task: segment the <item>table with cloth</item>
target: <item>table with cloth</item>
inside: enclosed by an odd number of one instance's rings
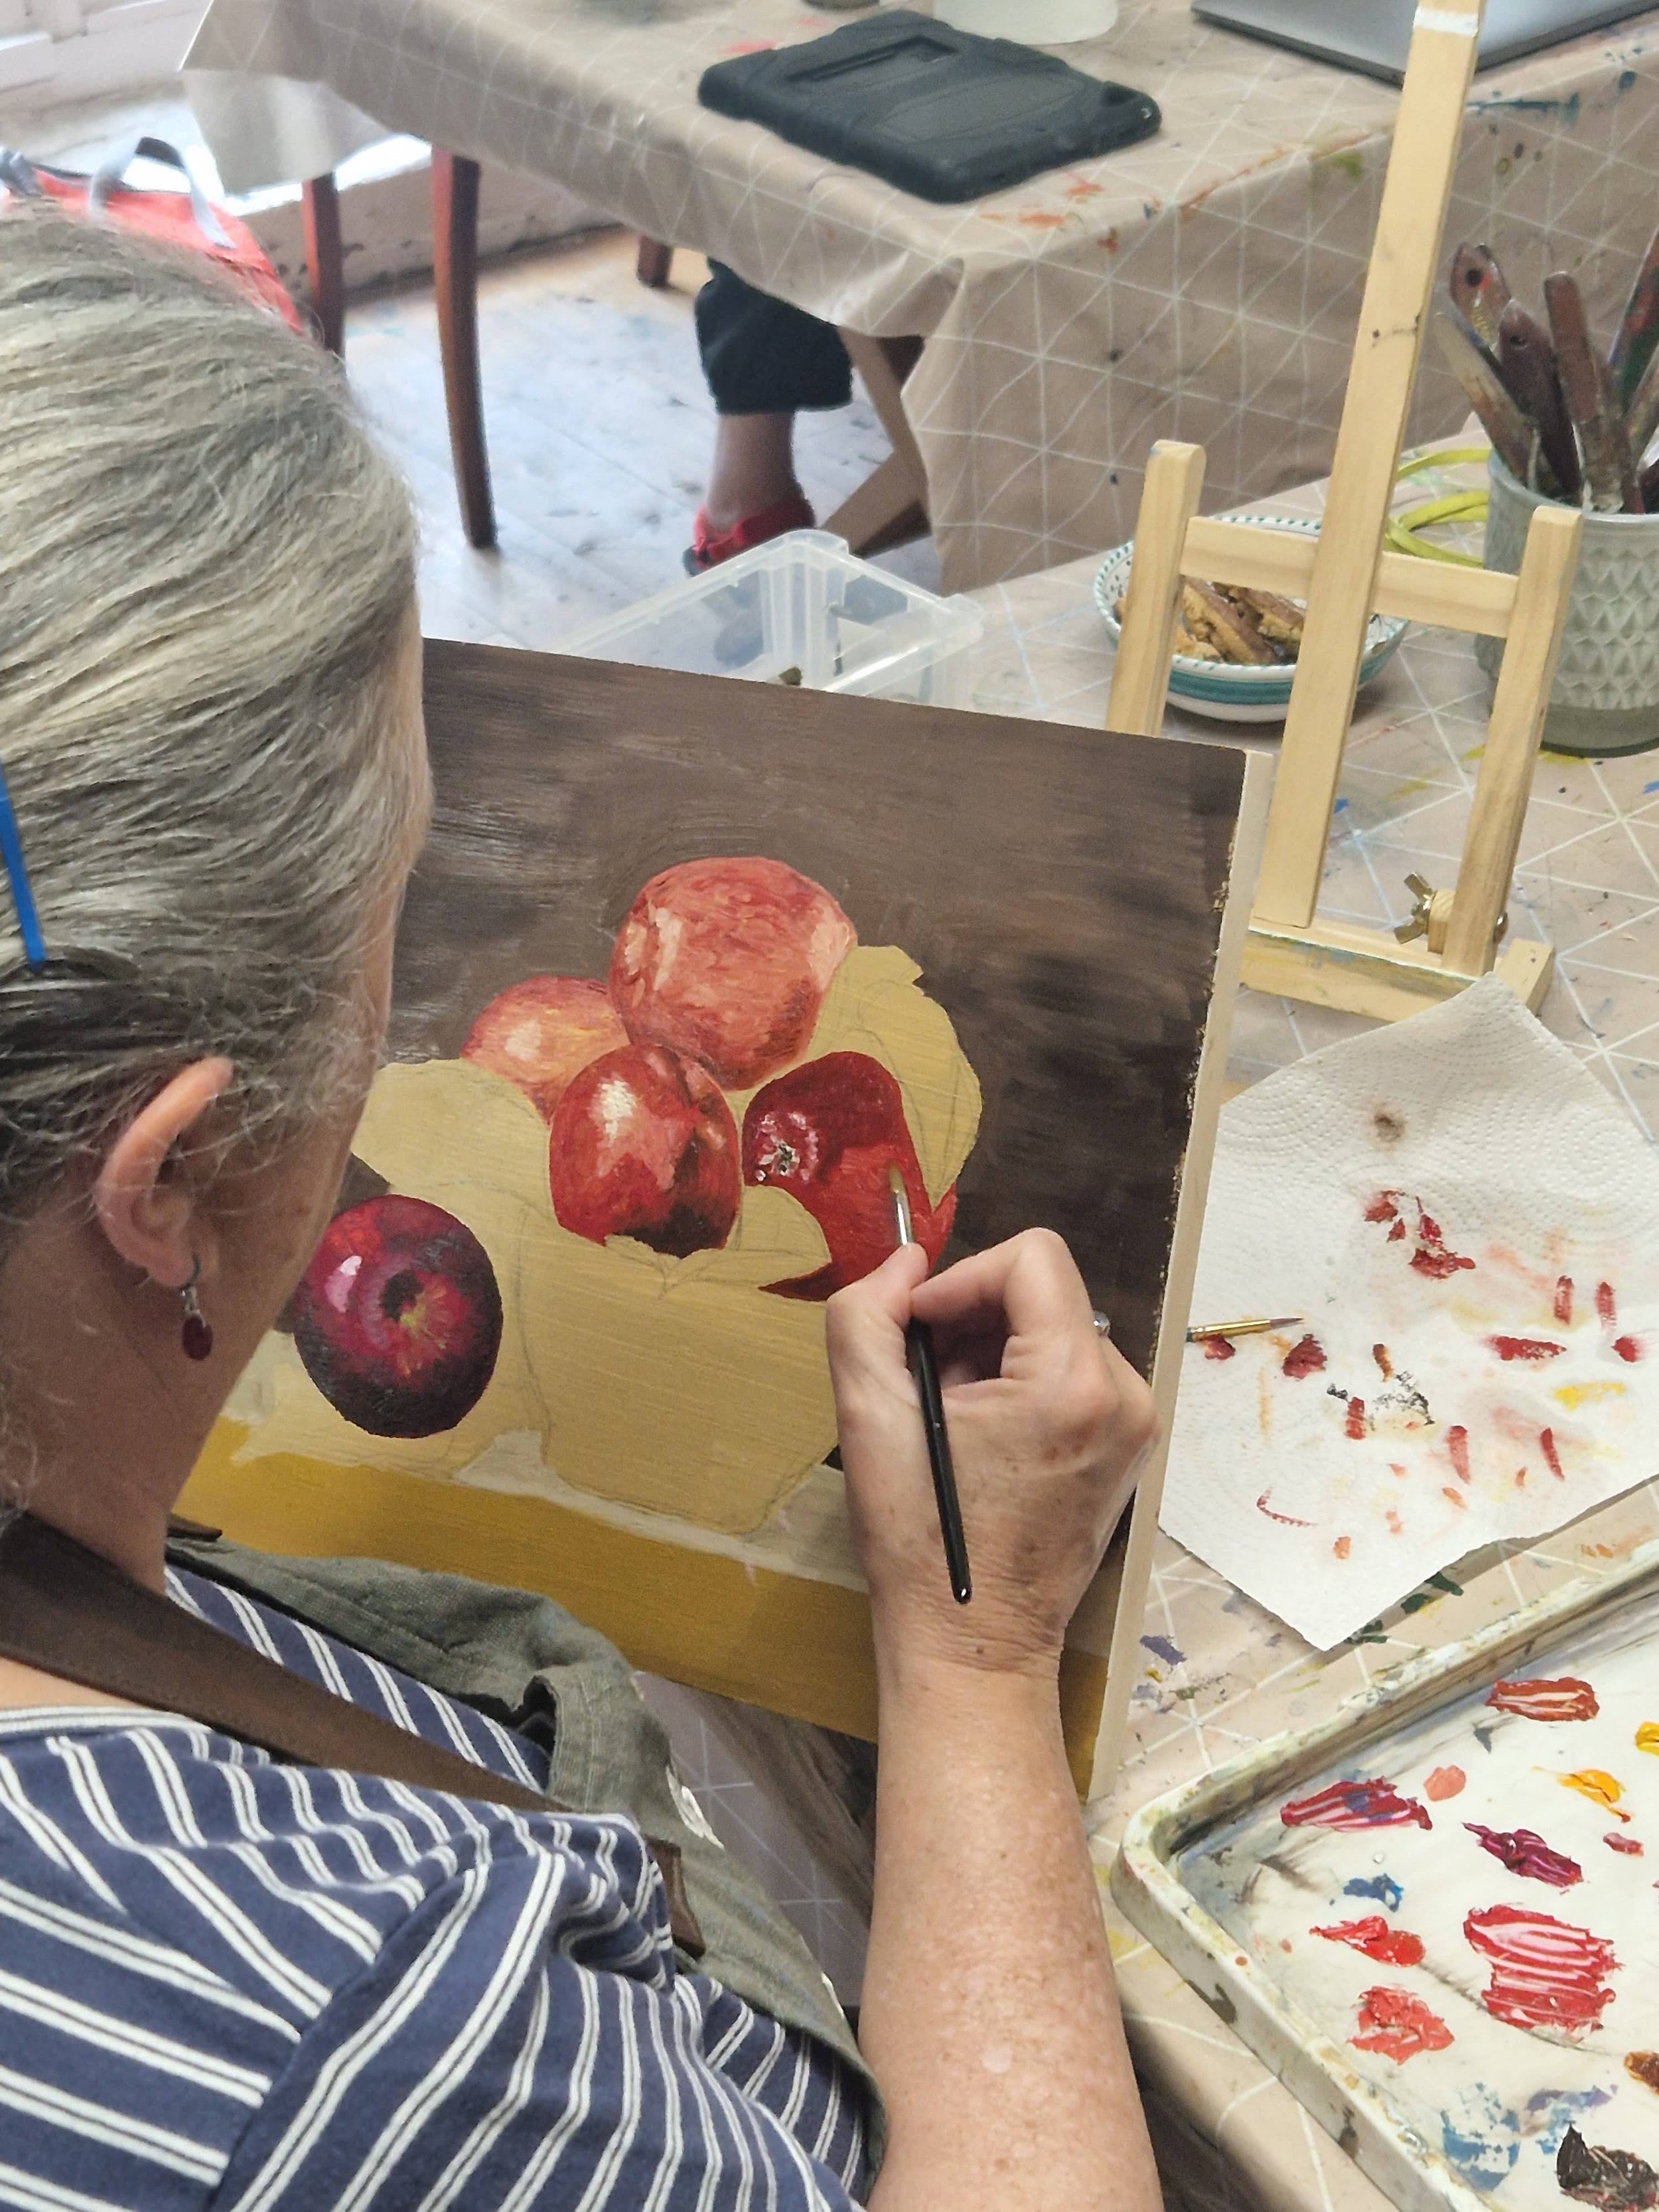
[[[1474,1632],[1571,1579],[1609,1574],[1659,1532],[1659,1482],[1651,1482],[1510,1556],[1474,1557],[1333,1651],[1321,1653],[1168,1536],[1158,1536],[1124,1765],[1115,1792],[1094,1808],[1094,1849],[1124,2009],[1172,2212],[1388,2212],[1383,2197],[1229,2028],[1119,1912],[1104,1889],[1117,1839],[1140,1806],[1287,1729],[1305,1729],[1402,1661]],[[1557,945],[1558,970],[1540,1013],[1651,1137],[1659,1125],[1659,754],[1595,763],[1543,755],[1537,766],[1510,910],[1511,928]],[[1444,882],[1462,841],[1489,699],[1468,637],[1413,629],[1389,669],[1361,696],[1344,765],[1320,908],[1322,915],[1376,927],[1404,919],[1413,897],[1402,879],[1413,868]],[[1092,557],[981,592],[988,629],[973,659],[972,703],[983,711],[1102,726],[1113,655],[1091,590],[1098,561]],[[1240,990],[1229,1073],[1242,1085],[1371,1023]],[[1170,712],[1164,736],[1244,740],[1277,750],[1277,728],[1240,730]],[[1480,470],[1431,471],[1402,494],[1402,504],[1479,483]],[[1319,486],[1273,501],[1275,512],[1316,514]]]
[[[212,0],[187,64],[191,99],[232,191],[320,174],[388,129],[411,133],[450,152],[552,178],[645,235],[701,250],[799,307],[865,334],[927,338],[903,400],[927,470],[929,508],[948,591],[1044,568],[1131,535],[1146,451],[1159,436],[1198,441],[1208,449],[1207,508],[1255,498],[1317,475],[1328,465],[1398,94],[1389,86],[1198,22],[1183,0],[1127,0],[1112,34],[1063,50],[1073,65],[1151,92],[1164,112],[1158,137],[963,206],[933,206],[699,106],[696,87],[708,64],[734,53],[817,35],[845,19],[787,0]],[[1447,234],[1492,240],[1523,296],[1537,298],[1545,269],[1568,266],[1584,282],[1592,321],[1610,324],[1659,214],[1651,156],[1659,120],[1659,14],[1478,77]],[[1423,436],[1449,429],[1465,406],[1437,358],[1430,362],[1413,427]]]

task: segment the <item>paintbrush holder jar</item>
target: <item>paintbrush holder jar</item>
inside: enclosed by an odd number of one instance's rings
[[[1597,758],[1659,747],[1659,516],[1585,512],[1579,559],[1542,738],[1545,749]],[[1495,453],[1490,458],[1490,491],[1484,557],[1488,569],[1517,571],[1533,511],[1546,501],[1518,482]],[[1483,636],[1475,640],[1476,656],[1489,678],[1496,682],[1503,641]]]

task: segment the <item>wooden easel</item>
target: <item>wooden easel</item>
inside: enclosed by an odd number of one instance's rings
[[[1559,507],[1535,510],[1517,576],[1430,562],[1383,550],[1383,534],[1436,270],[1480,27],[1480,1],[1467,13],[1419,8],[1321,530],[1316,539],[1196,516],[1205,465],[1201,448],[1165,442],[1154,447],[1146,474],[1106,720],[1109,729],[1153,736],[1161,724],[1183,574],[1305,599],[1307,610],[1243,963],[1244,981],[1261,989],[1382,1018],[1397,1018],[1454,994],[1492,968],[1534,1009],[1549,982],[1553,949],[1534,940],[1497,949],[1582,533],[1582,515]],[[1336,788],[1372,611],[1507,641],[1455,886],[1421,888],[1410,942],[1390,932],[1316,922],[1315,915]]]

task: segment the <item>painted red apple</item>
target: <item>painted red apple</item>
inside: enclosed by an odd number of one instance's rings
[[[888,1069],[866,1054],[844,1051],[827,1054],[791,1070],[759,1091],[748,1107],[743,1130],[743,1169],[745,1183],[787,1190],[814,1217],[829,1246],[830,1261],[815,1273],[763,1286],[779,1296],[819,1301],[867,1273],[890,1255],[896,1241],[889,1168],[899,1168],[909,1204],[914,1235],[935,1263],[949,1236],[957,1203],[954,1186],[931,1207],[903,1112],[901,1088]]]
[[[617,935],[610,968],[610,995],[635,1043],[663,1045],[702,1062],[726,1090],[745,1090],[787,1066],[807,1048],[830,981],[857,938],[853,925],[830,894],[793,868],[769,858],[743,857],[687,861],[661,872],[640,891]]]
[[[482,1243],[465,1224],[442,1208],[414,1198],[387,1194],[349,1207],[333,1218],[295,1294],[290,1308],[295,1346],[310,1379],[346,1420],[374,1435],[416,1438],[453,1429],[479,1401],[494,1372],[502,1331],[502,1306],[494,1269]]]
[[[723,1246],[736,1220],[741,1198],[738,1131],[727,1103],[712,1076],[699,1064],[661,1046],[630,1046],[605,1054],[574,1076],[553,1115],[550,1131],[550,1183],[555,1216],[564,1229],[600,1244],[611,1236],[633,1237],[664,1255],[679,1257]]]
[[[509,987],[487,1005],[474,1022],[459,1055],[516,1084],[549,1121],[573,1077],[598,1057],[629,1044],[629,1036],[603,984],[586,979],[536,975]]]

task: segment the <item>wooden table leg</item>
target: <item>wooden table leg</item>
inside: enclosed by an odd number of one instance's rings
[[[902,389],[921,355],[923,341],[918,337],[874,337],[842,327],[840,334],[893,447],[893,453],[821,526],[845,538],[854,555],[867,556],[926,535],[930,528],[925,465],[902,407]]]
[[[477,319],[477,231],[480,170],[477,161],[433,149],[432,158],[434,278],[441,357],[453,459],[463,522],[469,541],[477,548],[493,546],[495,534],[481,401]]]
[[[649,289],[664,289],[669,283],[674,250],[672,246],[641,234],[639,239],[636,264],[637,278],[641,284]]]
[[[302,228],[312,310],[319,337],[327,349],[343,359],[344,304],[342,231],[337,183],[331,172],[302,183]]]

